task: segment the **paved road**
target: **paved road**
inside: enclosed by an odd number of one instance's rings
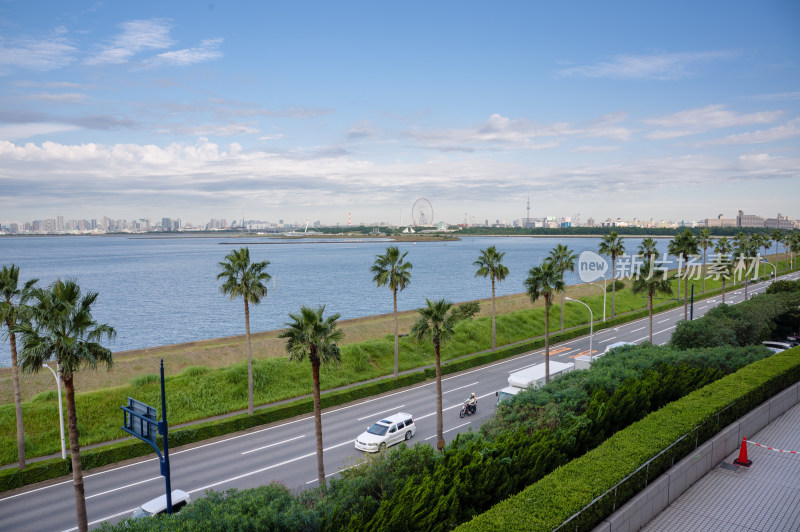
[[[195,499],[203,496],[207,490],[247,489],[278,480],[293,490],[301,490],[317,485],[314,427],[313,418],[309,415],[205,443],[172,451],[170,455],[173,489],[184,489]],[[430,382],[347,405],[323,411],[324,459],[329,477],[357,463],[364,455],[354,448],[354,438],[369,425],[382,417],[400,411],[413,414],[418,431],[410,443],[433,443],[435,439],[435,382]],[[542,349],[449,376],[443,380],[444,427],[446,440],[450,441],[460,432],[478,428],[493,412],[496,391],[506,386],[509,373],[543,362]],[[165,486],[156,458],[84,475],[88,517],[92,527],[104,521],[115,522],[130,516],[135,507],[164,493]],[[0,531],[64,531],[76,529],[74,494],[71,479],[0,498]],[[593,351],[602,352],[607,344],[623,341],[639,343],[648,339],[648,320],[645,318],[594,334]],[[683,307],[654,315],[654,344],[662,344],[668,341],[677,321],[683,318]],[[551,350],[551,360],[568,361],[577,356],[588,353],[590,339],[583,337],[553,346]],[[462,419],[458,416],[462,401],[473,391],[480,400],[477,414]],[[722,301],[720,297],[697,302],[693,316],[698,317]],[[743,289],[726,294],[726,302],[740,302],[743,298]],[[748,295],[763,292],[768,284],[764,282],[749,287]],[[793,274],[785,278],[797,278],[799,274]]]

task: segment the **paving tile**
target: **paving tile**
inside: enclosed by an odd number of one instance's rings
[[[732,461],[738,457],[739,449],[727,456],[722,463],[710,471],[642,529],[648,532],[676,532],[700,530],[707,532],[745,531],[754,532],[800,531],[800,454],[782,453],[748,444],[748,458],[754,462],[751,467],[731,467]],[[748,439],[774,448],[800,451],[800,405],[796,405]]]

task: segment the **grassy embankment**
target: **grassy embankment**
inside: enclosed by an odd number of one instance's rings
[[[157,372],[160,358],[164,357],[168,375],[168,404],[171,425],[197,420],[244,409],[247,402],[243,336],[116,354],[114,370],[84,371],[76,377],[79,393],[76,398],[82,446],[123,437],[119,406],[130,396],[153,405],[159,405]],[[342,344],[341,366],[322,368],[322,388],[327,389],[391,374],[393,363],[393,322],[391,314],[341,322],[347,337]],[[254,348],[255,403],[261,405],[311,393],[310,364],[289,362],[275,330],[255,335]],[[23,375],[22,380],[27,457],[44,456],[58,451],[60,445],[57,418],[57,396],[51,374],[45,370],[37,375]],[[543,335],[543,304],[531,305],[524,293],[498,298],[497,342],[499,346]],[[484,300],[482,313],[475,321],[460,324],[457,336],[443,347],[442,356],[445,361],[490,348],[490,300]],[[0,464],[12,463],[16,458],[16,448],[10,370],[3,369],[0,401]],[[431,346],[401,338],[400,370],[412,369],[432,363]],[[578,285],[569,287],[567,294],[590,305],[597,320],[602,318],[603,296],[595,286]],[[626,289],[617,292],[616,309],[618,314],[645,308],[646,300]],[[588,323],[588,312],[581,304],[567,305],[564,326],[568,328]],[[416,319],[416,311],[401,313],[400,330],[406,333]],[[560,307],[556,304],[551,310],[551,332],[559,329]],[[719,282],[706,280],[707,292],[718,288]],[[695,297],[700,297],[702,280],[695,283]],[[610,318],[611,295],[607,299],[607,314]],[[675,295],[678,281],[673,281]]]

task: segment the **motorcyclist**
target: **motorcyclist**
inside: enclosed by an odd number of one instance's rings
[[[477,399],[475,394],[473,391],[467,401],[468,409],[471,413],[475,413],[476,411],[477,403]]]

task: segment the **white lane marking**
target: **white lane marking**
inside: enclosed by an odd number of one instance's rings
[[[330,473],[324,476],[327,478],[357,466],[359,463],[340,469],[333,473]],[[318,479],[314,479],[306,482],[306,485],[311,484],[315,482],[318,482]]]
[[[471,387],[476,385],[480,383],[477,380],[476,382],[463,386],[446,391],[443,393],[448,393],[470,387]]]
[[[644,327],[640,327],[642,328],[638,328],[627,332],[633,333],[631,332],[637,332],[641,330],[643,330],[646,328]]]
[[[201,492],[219,485],[231,482],[257,474],[288,464],[316,455],[316,451],[300,456],[275,464],[256,470],[210,484],[203,487],[192,490],[187,493],[191,494]],[[353,444],[354,440],[349,440],[323,449],[323,452],[345,445]]]
[[[612,340],[616,339],[616,336],[608,338],[599,341],[599,343],[603,343],[608,342]]]
[[[301,435],[299,436],[271,444],[247,451],[241,452],[241,455],[244,455],[255,452],[272,447],[286,443],[305,437],[305,435]]]
[[[380,416],[385,413],[397,410],[398,411],[400,410],[399,409],[404,407],[405,405],[404,404],[393,408],[376,413],[372,414],[359,418],[357,418],[357,421],[361,421],[365,419],[372,418]]]
[[[86,500],[124,489],[141,484],[152,481],[162,479],[162,475],[144,480],[115,488],[99,493],[89,496],[85,496]]]
[[[111,515],[88,523],[89,526],[91,526],[105,521],[117,517],[130,513],[134,512],[136,508],[133,508],[128,510]],[[77,526],[72,528],[65,530],[61,532],[71,532],[79,529]]]
[[[460,428],[464,426],[468,425],[472,422],[467,422],[447,430],[444,430],[443,433],[444,434]],[[436,437],[435,433],[434,435],[424,439],[426,441]]]
[[[671,318],[669,318],[667,319],[662,320],[655,322],[658,324],[666,322],[671,320]]]

